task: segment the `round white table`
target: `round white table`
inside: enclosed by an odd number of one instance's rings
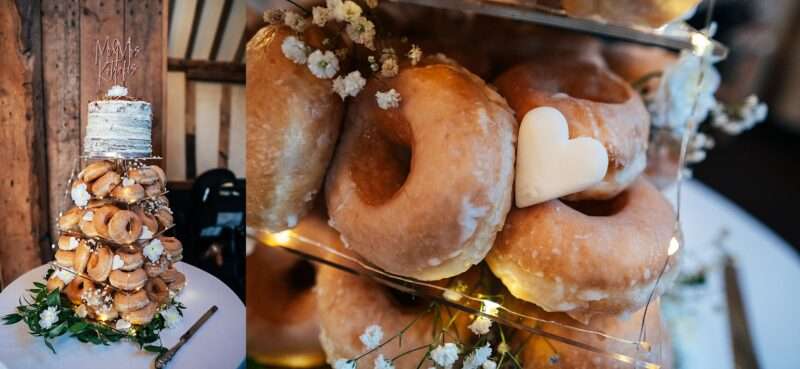
[[[187,276],[188,284],[178,298],[187,308],[184,312],[184,317],[175,328],[162,331],[163,346],[171,347],[178,341],[179,337],[213,305],[217,305],[219,309],[175,356],[167,367],[171,369],[188,368],[207,368],[234,369],[242,366],[245,358],[245,306],[235,294],[219,280],[202,270],[185,263],[178,263],[175,267]],[[152,368],[155,354],[139,350],[136,344],[125,341],[107,346],[85,344],[65,335],[53,341],[57,354],[53,354],[44,344],[41,338],[29,335],[24,322],[9,326],[0,325],[0,369],[59,368],[105,369],[110,368],[122,369],[133,368],[139,369]],[[28,295],[27,289],[31,288],[34,281],[41,281],[47,269],[47,265],[36,268],[19,277],[0,293],[0,316],[14,312],[20,298]]]
[[[705,251],[699,249],[711,247],[722,229],[728,229],[729,235],[724,243],[725,249],[735,260],[751,335],[760,367],[768,369],[795,369],[800,365],[800,315],[797,310],[800,305],[800,258],[793,248],[764,225],[728,200],[697,181],[686,181],[683,196],[682,225],[686,242],[686,251]],[[723,289],[718,296],[712,296],[693,302],[698,315],[689,320],[691,327],[682,327],[679,338],[685,342],[676,343],[680,352],[679,369],[701,369],[708,368],[723,369],[734,368],[727,314],[724,304],[725,298]],[[668,197],[674,198],[674,188],[664,192]],[[711,282],[721,282],[718,274]],[[720,302],[715,306],[700,306],[705,303],[710,304]]]

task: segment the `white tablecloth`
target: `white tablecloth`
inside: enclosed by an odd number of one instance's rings
[[[735,259],[739,273],[739,278],[751,333],[761,368],[770,369],[795,369],[800,367],[800,266],[800,258],[793,248],[765,226],[728,200],[696,181],[688,181],[684,186],[682,221],[687,250],[693,248],[710,247],[722,228],[730,230],[730,235],[724,243],[725,247]],[[732,352],[725,308],[723,303],[720,309],[692,321],[696,326],[686,330],[690,335],[681,347],[681,369],[722,369],[733,368]],[[669,190],[664,193],[674,199],[674,192]],[[724,302],[724,294],[717,299]],[[705,311],[710,312],[715,310],[711,307]]]
[[[176,268],[187,275],[188,285],[178,298],[187,308],[184,312],[184,317],[177,327],[162,331],[163,344],[167,347],[174,345],[182,334],[213,304],[220,308],[178,353],[168,365],[169,369],[190,368],[208,368],[231,369],[239,367],[245,358],[245,307],[236,295],[220,281],[211,275],[186,263],[177,263]],[[107,346],[84,344],[71,337],[63,336],[53,341],[57,354],[53,354],[44,344],[41,338],[29,335],[23,322],[10,326],[0,325],[0,369],[5,365],[8,369],[56,368],[61,369],[103,369],[152,368],[155,354],[138,350],[138,346],[127,341]],[[0,293],[0,316],[14,312],[20,297],[27,296],[26,290],[32,287],[33,281],[41,281],[48,267],[42,266],[30,271],[18,278]]]

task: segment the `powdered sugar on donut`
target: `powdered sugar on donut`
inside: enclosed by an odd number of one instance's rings
[[[460,242],[464,242],[470,238],[475,233],[479,220],[488,213],[488,209],[484,207],[475,206],[469,198],[464,198],[462,201],[462,209],[458,220],[461,227],[461,231]]]

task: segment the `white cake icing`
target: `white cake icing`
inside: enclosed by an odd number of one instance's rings
[[[141,158],[151,156],[152,151],[151,140],[152,114],[150,103],[142,101],[133,101],[117,99],[90,102],[88,108],[88,122],[84,142],[84,155],[91,157]]]

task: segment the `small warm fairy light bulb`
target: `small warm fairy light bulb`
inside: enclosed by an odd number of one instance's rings
[[[712,44],[710,40],[705,34],[697,32],[692,34],[690,40],[693,47],[693,50],[696,55],[704,55],[708,49],[712,47]]]
[[[672,256],[673,255],[678,251],[680,247],[680,243],[675,236],[674,238],[671,238],[669,246],[667,252],[668,250],[668,256]]]
[[[498,309],[500,305],[493,301],[489,300],[483,300],[483,303],[481,308],[481,312],[485,314],[493,316],[497,316],[498,312]]]
[[[272,246],[281,246],[286,245],[290,242],[292,238],[291,231],[286,230],[280,232],[267,234],[266,244]]]

